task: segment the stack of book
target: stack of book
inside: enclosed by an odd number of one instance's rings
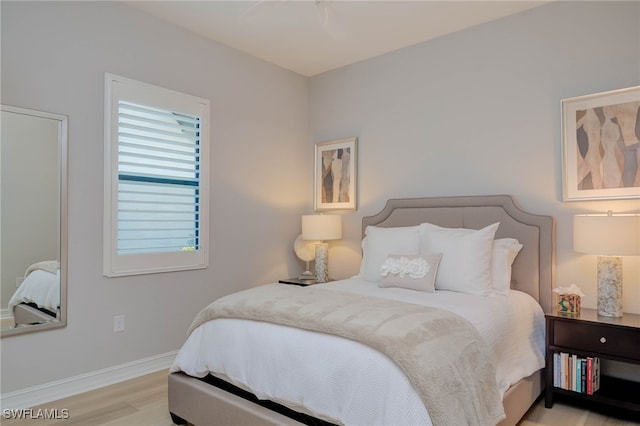
[[[554,387],[586,394],[591,395],[600,389],[600,361],[598,357],[582,357],[572,354],[560,352],[553,354],[554,367]]]

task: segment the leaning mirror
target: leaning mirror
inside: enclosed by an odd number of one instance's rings
[[[66,326],[67,227],[67,116],[2,105],[0,124],[0,280],[1,324],[0,333],[3,337],[23,333]]]

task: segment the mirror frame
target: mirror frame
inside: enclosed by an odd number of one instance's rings
[[[59,161],[60,205],[60,222],[59,226],[60,254],[60,316],[59,321],[31,325],[20,327],[14,327],[0,330],[0,337],[4,337],[52,329],[66,327],[67,323],[67,287],[68,265],[68,116],[23,108],[10,106],[2,104],[0,110],[8,112],[55,120],[58,121]]]

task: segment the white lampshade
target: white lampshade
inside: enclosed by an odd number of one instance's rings
[[[342,227],[341,216],[337,215],[302,215],[302,240],[320,240],[322,241],[342,239]]]
[[[606,214],[574,215],[574,250],[579,252],[598,255],[597,275],[598,279],[598,314],[609,317],[622,317],[623,293],[622,276],[622,255],[640,255],[640,214],[627,214],[613,215],[611,211]]]
[[[590,214],[586,215],[574,215],[573,247],[575,251],[590,254],[617,256],[640,255],[640,214]]]

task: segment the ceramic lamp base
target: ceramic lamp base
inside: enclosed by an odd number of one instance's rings
[[[622,317],[622,257],[599,256],[597,269],[598,283],[598,314],[603,316],[612,317]]]
[[[328,273],[328,243],[317,243],[315,251],[315,263],[316,281],[319,283],[324,283],[329,280]]]

